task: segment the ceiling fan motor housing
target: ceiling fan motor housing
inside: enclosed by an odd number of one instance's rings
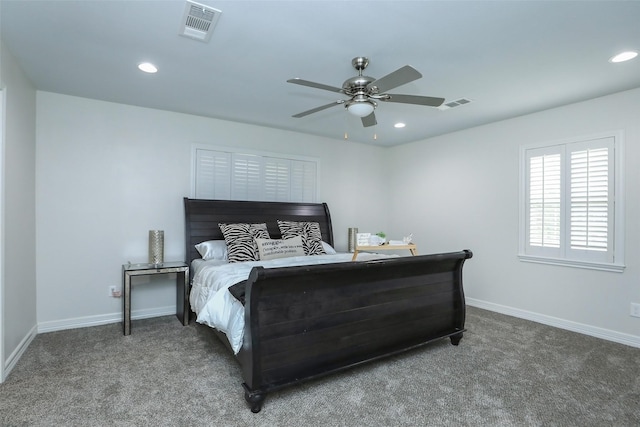
[[[371,83],[377,79],[367,76],[356,76],[346,80],[343,84],[342,88],[345,94],[352,96],[359,94],[368,94],[367,86]]]

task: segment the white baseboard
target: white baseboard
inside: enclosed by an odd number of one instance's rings
[[[111,313],[111,314],[73,318],[40,323],[32,328],[22,340],[18,346],[7,359],[4,367],[3,378],[0,379],[1,384],[8,376],[37,334],[62,330],[94,326],[122,322],[122,312]],[[176,310],[176,306],[167,306],[150,309],[132,311],[132,320],[156,317],[175,314]]]
[[[622,333],[606,329],[541,314],[488,302],[471,298],[466,298],[467,305],[496,312],[507,315],[520,318],[563,329],[630,346],[640,348],[640,336]]]
[[[108,314],[73,318],[38,323],[37,332],[43,333],[76,328],[88,327],[121,322],[123,321],[122,312],[117,312]],[[132,320],[149,318],[175,314],[177,309],[174,304],[173,306],[158,307],[150,309],[138,310],[133,310],[131,316]]]
[[[0,379],[1,384],[8,376],[11,371],[15,366],[30,344],[37,335],[37,326],[34,326],[26,335],[19,344],[16,348],[7,359],[5,363],[3,374],[3,378]]]

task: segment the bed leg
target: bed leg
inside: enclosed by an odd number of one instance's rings
[[[260,412],[263,403],[266,397],[266,393],[257,392],[253,392],[249,390],[247,386],[243,382],[243,386],[245,390],[245,400],[249,403],[251,411],[254,413]]]
[[[462,340],[463,334],[461,331],[460,333],[453,335],[450,336],[451,344],[455,346],[459,345],[461,338]]]

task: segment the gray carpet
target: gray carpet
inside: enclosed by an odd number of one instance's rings
[[[467,331],[458,348],[444,340],[401,355],[270,394],[259,414],[252,414],[244,401],[239,367],[226,349],[206,327],[194,323],[184,328],[174,316],[134,321],[131,336],[123,337],[120,324],[48,333],[37,336],[0,389],[0,426],[376,426],[640,426],[640,349],[625,346],[470,307],[467,316]]]

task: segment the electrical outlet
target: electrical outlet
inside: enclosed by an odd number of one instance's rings
[[[116,292],[116,286],[111,286],[109,287],[109,291],[108,295],[109,297],[113,297],[115,292]]]
[[[638,303],[631,303],[630,314],[631,316],[636,317],[640,317],[640,304]]]

